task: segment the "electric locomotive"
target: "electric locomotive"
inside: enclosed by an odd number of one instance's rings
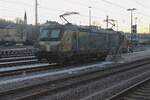
[[[36,56],[40,59],[46,59],[49,61],[55,62],[60,61],[65,61],[78,59],[99,58],[104,59],[110,52],[113,53],[118,52],[118,50],[120,50],[122,42],[123,42],[122,36],[122,32],[112,31],[114,30],[108,30],[96,27],[80,26],[69,24],[63,25],[56,22],[48,22],[41,27],[39,36],[36,46],[38,49],[36,53]]]

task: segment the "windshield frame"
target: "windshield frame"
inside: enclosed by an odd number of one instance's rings
[[[63,34],[63,30],[64,32],[63,28],[44,28],[40,30],[40,35],[41,35],[43,30],[49,30],[49,32],[48,34],[47,32],[48,36],[47,38],[42,37],[44,38],[40,38],[40,37],[39,35],[39,40],[42,41],[60,41]],[[52,33],[51,34],[52,30],[60,30],[60,32],[58,38],[52,38],[50,37]]]

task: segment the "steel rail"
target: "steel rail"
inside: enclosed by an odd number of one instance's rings
[[[81,71],[83,73],[78,74],[75,72],[76,73],[71,73],[71,75],[69,76],[63,77],[62,79],[60,78],[54,80],[56,81],[52,81],[48,80],[44,83],[43,82],[41,83],[36,84],[36,85],[34,84],[30,86],[27,86],[14,89],[10,90],[4,92],[4,95],[2,92],[0,97],[3,97],[1,96],[8,94],[6,95],[13,93],[19,93],[19,91],[22,91],[22,94],[24,89],[24,92],[28,90],[31,91],[30,89],[32,89],[32,92],[24,94],[22,97],[18,97],[18,96],[14,99],[24,99],[31,98],[37,96],[41,95],[39,94],[44,94],[48,92],[53,90],[54,91],[58,91],[58,90],[63,88],[63,89],[67,87],[68,88],[69,88],[74,85],[76,84],[83,83],[86,81],[87,83],[90,80],[92,80],[98,77],[98,78],[102,78],[107,77],[111,75],[117,74],[122,72],[131,70],[135,69],[140,68],[140,67],[150,63],[149,59],[145,59],[143,60],[134,62],[126,64],[119,64],[119,65],[114,67],[114,66],[109,67],[105,69],[105,68],[100,70],[96,69],[92,71],[88,71],[85,73]],[[49,89],[48,90],[48,86],[45,84],[49,84],[49,86],[53,86],[55,84],[55,85],[60,84],[62,85],[58,88],[53,89]],[[67,83],[62,83],[68,80],[69,82],[69,80],[73,80],[74,78],[74,81],[70,84],[66,82]],[[35,91],[33,92],[34,89],[38,89],[39,87],[41,91]],[[46,88],[42,90],[42,86],[46,86],[47,88]],[[62,76],[60,75],[58,74],[58,76]],[[84,80],[81,80],[81,76],[82,78],[82,79]],[[37,82],[39,82],[38,80],[37,78]],[[87,77],[85,78],[83,78],[83,77]],[[36,79],[33,80],[36,81]],[[78,80],[75,79],[77,78]],[[54,83],[58,83],[56,84]],[[73,75],[74,74],[76,75]]]
[[[5,62],[1,62],[0,64],[0,68],[10,67],[22,65],[33,64],[38,63],[38,59],[33,59],[29,60],[23,60],[17,61]]]
[[[150,82],[150,77],[149,77],[145,79],[127,88],[118,93],[117,93],[111,97],[106,100],[119,100],[124,97],[127,93],[134,92],[132,90],[135,88],[137,88],[142,85],[148,82],[149,80]],[[150,91],[149,90],[149,92],[150,92]]]
[[[15,57],[3,58],[0,59],[0,62],[12,61],[16,60],[29,59],[37,58],[34,56],[25,56],[23,57]]]
[[[40,71],[52,69],[54,69],[54,67],[50,66],[51,65],[47,63],[43,63],[39,64],[41,63],[37,64],[28,65],[18,66],[13,67],[1,68],[0,71],[0,77],[4,77],[18,75],[22,74],[26,75],[28,73]]]
[[[0,56],[1,58],[8,57],[20,57],[24,55],[33,55],[36,50],[35,48],[11,48],[9,49],[1,49],[0,52]]]
[[[39,97],[41,94],[41,96],[48,93],[57,93],[57,91],[62,91],[70,88],[76,86],[83,84],[85,84],[89,82],[94,81],[101,78],[108,77],[111,75],[120,73],[126,71],[128,70],[122,70],[122,71],[111,73],[110,72],[108,76],[107,74],[103,76],[104,75],[100,76],[101,74],[96,72],[95,74],[94,72],[94,76],[90,76],[93,74],[91,73],[90,72],[91,75],[87,74],[86,78],[81,78],[77,77],[78,79],[78,81],[71,82],[73,83],[68,85],[68,83],[66,86],[62,86],[61,88],[61,86],[56,88],[57,89],[51,90],[47,90],[47,88],[45,92],[45,90],[39,92],[35,92],[32,96],[30,93],[30,96],[28,95],[25,96],[20,98],[16,98],[16,99],[21,100],[30,99],[35,97]],[[79,77],[83,77],[85,76],[81,76]],[[66,82],[63,84],[67,83],[69,82]],[[64,80],[59,80],[62,81]]]

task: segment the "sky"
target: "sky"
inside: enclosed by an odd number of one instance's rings
[[[38,0],[38,21],[39,23],[43,23],[47,20],[54,21],[58,21],[59,23],[63,23],[63,21],[58,16],[64,13],[73,11],[81,13],[78,15],[73,15],[65,17],[71,22],[71,23],[79,25],[88,25],[89,21],[89,8],[87,7],[91,6],[92,8],[91,7],[92,24],[100,26],[104,28],[106,28],[106,24],[104,21],[108,15],[110,19],[112,19],[117,20],[118,26],[118,30],[123,31],[129,32],[130,30],[130,12],[126,10],[129,8],[136,8],[137,10],[133,12],[133,18],[134,20],[136,16],[137,18],[138,30],[139,34],[141,32],[149,32],[150,16],[150,0]],[[34,24],[35,22],[35,10],[34,6],[35,4],[35,0],[0,0],[0,18],[16,21],[14,20],[18,17],[19,17],[23,19],[25,10],[27,12],[28,24]],[[132,23],[135,23],[135,19],[134,22]]]

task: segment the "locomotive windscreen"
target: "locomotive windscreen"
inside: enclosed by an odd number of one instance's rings
[[[59,41],[61,38],[61,33],[62,33],[61,29],[42,29],[40,33],[40,37],[39,35],[40,41]]]

